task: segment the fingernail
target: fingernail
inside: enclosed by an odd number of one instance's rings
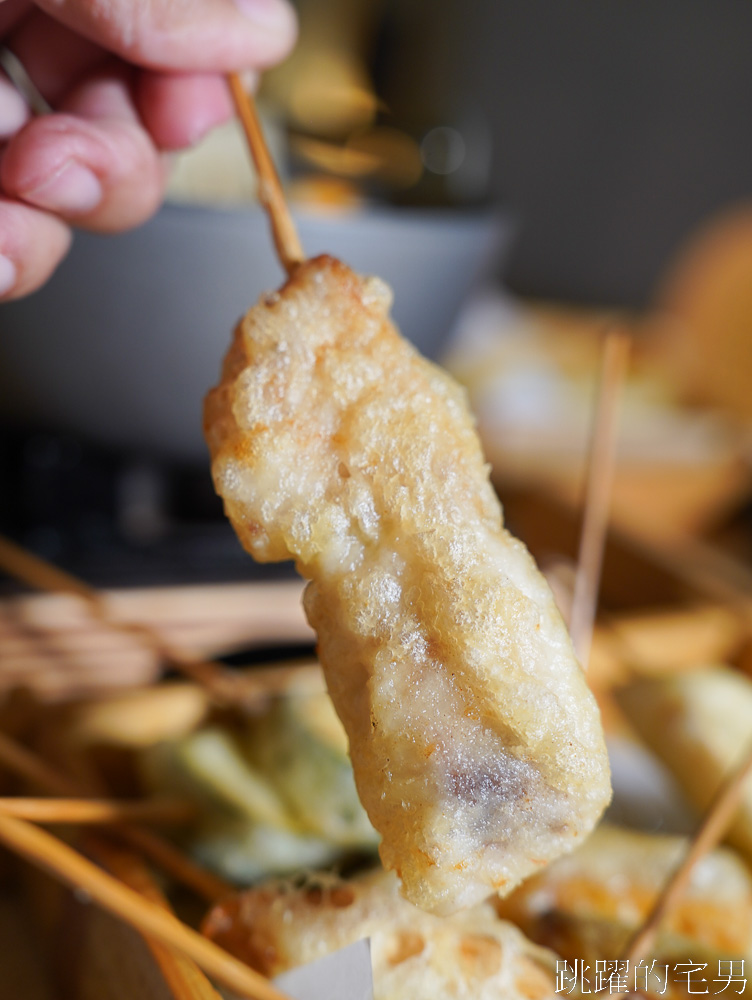
[[[282,0],[235,0],[237,7],[248,17],[258,25],[277,32],[287,32],[294,20],[294,16],[290,7]]]
[[[8,138],[16,133],[25,123],[29,117],[29,109],[22,97],[14,88],[0,81],[0,139]]]
[[[102,200],[103,193],[100,181],[91,170],[74,161],[68,161],[54,176],[32,190],[21,192],[24,199],[40,207],[63,214],[85,214],[96,208]]]
[[[17,278],[17,269],[13,262],[5,256],[0,254],[0,297],[4,296],[14,288]]]

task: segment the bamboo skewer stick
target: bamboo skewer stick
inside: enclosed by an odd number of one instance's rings
[[[186,886],[207,902],[212,904],[233,894],[236,890],[233,885],[194,862],[190,857],[152,830],[136,825],[113,826],[113,831],[123,840],[150,859],[178,882]]]
[[[115,620],[110,615],[101,594],[86,584],[5,538],[0,535],[0,569],[39,590],[56,592],[63,591],[76,594],[84,600],[95,617],[108,625],[121,631],[135,636],[157,651],[160,656],[184,674],[206,688],[217,703],[231,707],[244,707],[244,700],[234,674],[217,662],[199,659],[165,642],[158,632],[149,626]]]
[[[246,89],[237,73],[229,73],[228,78],[229,88],[240,120],[244,130],[251,155],[258,177],[258,198],[269,217],[276,251],[286,272],[291,275],[305,257],[297,232],[284,196],[279,178],[264,138],[253,99]]]
[[[588,466],[588,471],[583,519],[570,620],[570,632],[575,650],[583,669],[587,669],[592,641],[608,519],[608,511],[615,467],[616,431],[620,390],[626,371],[630,348],[630,337],[624,330],[612,330],[606,337]]]
[[[184,823],[196,818],[196,808],[192,803],[177,799],[152,799],[129,801],[71,798],[0,797],[0,811],[15,817],[42,824],[108,825],[126,822],[169,823]]]
[[[75,594],[83,598],[91,605],[102,605],[102,600],[99,594],[82,581],[54,565],[49,563],[6,538],[0,536],[0,564],[6,572],[38,589],[53,592],[65,592]],[[100,608],[100,614],[104,612]]]
[[[152,831],[136,825],[121,825],[112,828],[114,833],[148,857],[179,882],[189,887],[199,896],[211,904],[235,891],[231,885],[198,865],[173,845]],[[37,756],[0,732],[0,765],[56,796],[69,797],[86,797],[87,790],[65,775],[58,772]]]
[[[87,892],[94,901],[144,934],[180,951],[223,985],[249,1000],[290,1000],[266,979],[193,929],[182,923],[173,915],[108,874],[51,834],[25,821],[0,812],[0,841],[12,850],[72,887]]]
[[[752,745],[728,780],[717,792],[702,822],[694,835],[684,858],[664,887],[643,925],[633,937],[622,956],[632,967],[647,956],[654,942],[664,918],[675,905],[687,888],[694,868],[700,859],[716,846],[723,837],[737,810],[752,773]]]
[[[86,853],[112,875],[139,894],[167,911],[172,912],[170,905],[148,869],[139,856],[131,852],[118,849],[100,837],[89,837],[86,842]],[[157,941],[146,937],[145,942],[167,985],[170,995],[175,1000],[220,1000],[219,995],[204,974],[192,960]]]

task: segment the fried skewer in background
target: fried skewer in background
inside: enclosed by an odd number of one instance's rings
[[[311,580],[304,601],[334,703],[347,731],[359,794],[382,839],[382,860],[400,875],[407,898],[442,914],[473,903],[495,890],[507,892],[533,871],[577,844],[594,827],[610,796],[608,767],[598,713],[549,590],[524,546],[503,530],[500,506],[491,486],[464,393],[443,371],[420,357],[389,321],[391,292],[379,279],[362,279],[337,260],[324,256],[300,264],[280,291],[263,299],[239,325],[218,386],[207,396],[205,423],[215,485],[243,545],[260,562],[294,558],[301,574]]]

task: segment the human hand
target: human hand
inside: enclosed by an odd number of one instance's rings
[[[0,0],[0,43],[14,53],[54,112],[34,118],[19,92],[0,70],[0,301],[23,296],[43,284],[69,249],[71,224],[100,232],[118,232],[144,222],[161,204],[166,177],[163,152],[190,146],[233,113],[223,74],[232,70],[259,70],[284,58],[295,40],[295,17],[284,0],[43,0]]]

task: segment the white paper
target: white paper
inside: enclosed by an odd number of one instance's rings
[[[274,980],[274,984],[293,1000],[373,1000],[373,986],[369,939],[365,939],[314,962],[285,973]]]
[[[370,939],[364,939],[314,962],[292,970],[276,978],[273,983],[292,1000],[374,1000],[370,948]],[[221,989],[222,996],[228,1000],[238,1000],[235,994]]]

